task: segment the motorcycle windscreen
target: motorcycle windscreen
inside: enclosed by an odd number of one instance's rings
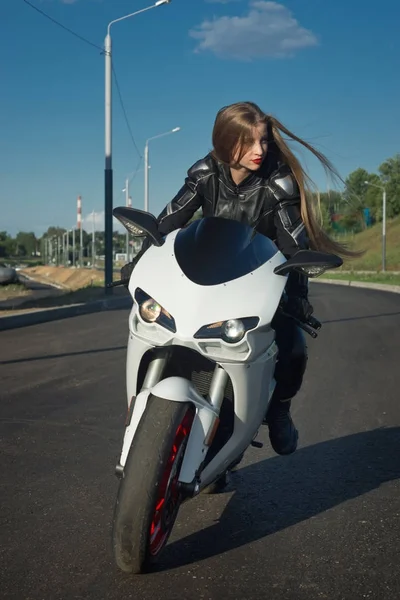
[[[270,260],[279,250],[269,238],[255,232],[253,228],[238,221],[215,217],[211,217],[196,221],[186,228],[179,231],[175,239],[175,258],[186,277],[196,284],[204,286],[222,284],[237,279],[250,273]]]

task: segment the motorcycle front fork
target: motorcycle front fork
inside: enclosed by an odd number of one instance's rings
[[[157,352],[150,362],[146,374],[141,391],[152,388],[153,387],[162,380],[165,370],[165,368],[171,355],[170,348],[162,348]],[[229,377],[225,370],[220,365],[216,364],[212,378],[210,383],[210,387],[208,395],[208,400],[213,407],[219,412],[223,403],[226,386],[228,382]]]

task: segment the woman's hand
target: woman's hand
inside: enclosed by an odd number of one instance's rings
[[[128,283],[130,279],[132,272],[134,269],[136,265],[137,261],[135,260],[133,261],[128,263],[123,266],[120,271],[121,277],[121,281]]]
[[[314,311],[313,306],[309,302],[307,297],[289,296],[285,308],[286,311],[293,316],[301,321],[307,321],[310,317]]]

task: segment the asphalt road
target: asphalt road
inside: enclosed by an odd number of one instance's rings
[[[127,311],[123,310],[91,315],[0,333],[0,440],[1,444],[0,547],[0,599],[29,600],[87,599],[92,600],[260,599],[283,600],[400,599],[400,299],[398,295],[317,284],[311,287],[316,313],[325,323],[319,339],[309,341],[310,361],[305,384],[294,405],[293,414],[301,433],[299,450],[291,457],[277,457],[266,444],[262,450],[250,449],[227,492],[216,496],[200,496],[183,507],[171,541],[156,572],[130,578],[114,567],[110,546],[110,530],[117,483],[113,470],[120,449],[125,412],[124,379]],[[264,428],[259,439],[268,441]]]

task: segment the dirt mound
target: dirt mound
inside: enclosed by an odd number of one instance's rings
[[[95,286],[102,285],[104,281],[103,273],[94,269],[83,269],[47,266],[37,266],[28,268],[21,270],[21,273],[42,283],[52,284],[56,284],[64,289],[73,291],[90,286]]]

